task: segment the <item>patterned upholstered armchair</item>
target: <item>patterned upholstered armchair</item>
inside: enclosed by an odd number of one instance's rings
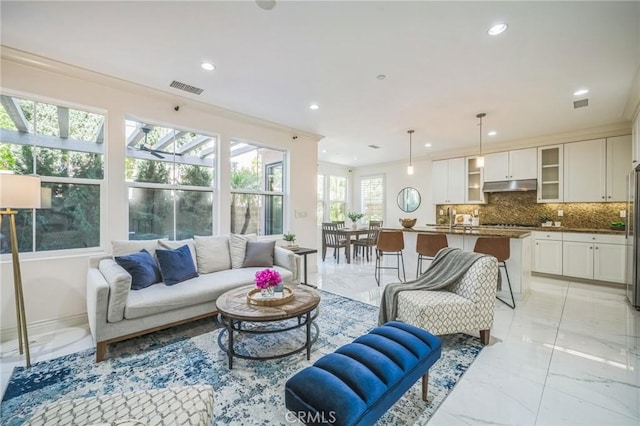
[[[475,330],[479,330],[481,340],[484,345],[489,344],[490,332],[494,318],[494,307],[497,289],[498,269],[498,263],[494,257],[487,256],[477,260],[462,277],[449,286],[437,291],[429,291],[423,290],[399,292],[397,302],[397,320],[420,327],[433,334],[438,335]]]

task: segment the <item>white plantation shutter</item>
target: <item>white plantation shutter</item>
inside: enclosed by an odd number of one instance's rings
[[[384,212],[384,175],[376,175],[361,178],[360,184],[361,202],[361,210],[369,220],[383,220]]]

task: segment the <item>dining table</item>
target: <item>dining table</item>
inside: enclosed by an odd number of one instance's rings
[[[351,237],[355,235],[355,239],[359,239],[361,235],[368,235],[369,231],[369,228],[359,228],[355,229],[351,228],[338,228],[338,235],[343,236],[350,241],[349,247],[346,251],[346,260],[349,265],[351,258]]]

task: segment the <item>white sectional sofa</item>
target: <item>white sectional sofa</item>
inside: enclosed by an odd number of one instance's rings
[[[255,235],[232,235],[226,236],[196,237],[192,240],[174,241],[158,240],[136,241],[113,241],[113,255],[90,258],[87,280],[87,310],[90,329],[96,345],[96,362],[103,361],[108,344],[216,314],[216,299],[223,293],[232,288],[253,283],[256,272],[269,266],[243,267],[247,242],[258,240]],[[144,249],[154,257],[156,249],[172,249],[188,245],[199,276],[169,286],[162,282],[137,290],[131,290],[132,276],[114,260],[115,256],[137,253]],[[286,285],[296,287],[300,282],[300,257],[282,247],[274,247],[272,268],[280,273]]]

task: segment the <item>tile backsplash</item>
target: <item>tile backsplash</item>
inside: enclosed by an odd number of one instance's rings
[[[555,221],[561,222],[561,226],[571,228],[608,229],[611,221],[624,221],[620,216],[620,211],[627,208],[626,203],[537,203],[537,194],[534,190],[526,192],[507,192],[484,194],[488,204],[468,205],[436,205],[436,220],[440,223],[448,223],[447,208],[451,208],[460,214],[472,214],[478,209],[480,224],[491,223],[511,223],[540,225],[540,215],[547,214]],[[563,209],[563,216],[558,218],[557,211]],[[444,214],[440,215],[440,210],[443,210]]]

